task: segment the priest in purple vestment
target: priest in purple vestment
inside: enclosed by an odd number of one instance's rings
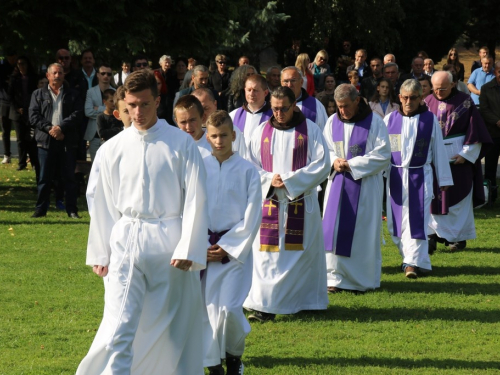
[[[435,250],[436,241],[444,243],[453,251],[466,248],[466,240],[476,238],[473,207],[484,203],[483,177],[480,161],[484,153],[485,144],[492,143],[491,138],[477,108],[469,95],[459,92],[454,85],[451,72],[439,71],[432,76],[433,94],[428,96],[425,100],[430,111],[435,114],[441,129],[451,168],[454,184],[448,191],[439,192],[435,184],[434,189],[434,197],[431,207],[431,219],[429,223],[432,235],[430,236],[429,251]]]
[[[422,85],[416,79],[408,79],[402,84],[399,97],[402,104],[400,110],[387,115],[384,120],[387,125],[391,147],[391,165],[386,173],[387,179],[387,217],[388,229],[402,256],[403,263],[402,268],[407,278],[417,278],[418,272],[427,272],[431,270],[431,264],[428,250],[427,229],[430,216],[430,207],[433,195],[433,169],[441,191],[446,191],[453,182],[448,159],[444,147],[441,130],[434,114],[428,110],[427,106],[421,104],[422,92]]]

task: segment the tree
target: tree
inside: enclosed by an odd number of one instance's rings
[[[498,11],[498,2],[494,0],[475,0],[469,2],[468,7],[470,13],[470,17],[465,29],[466,43],[467,48],[473,45],[478,46],[486,45],[489,49],[491,54],[494,56],[495,49],[500,39],[500,32],[498,26],[500,23],[500,14]]]

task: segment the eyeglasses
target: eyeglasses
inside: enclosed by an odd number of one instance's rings
[[[297,79],[287,79],[282,81],[284,85],[285,83],[285,85],[288,84],[294,84],[299,80]]]
[[[148,63],[146,62],[142,62],[144,63],[137,63],[136,62],[135,67],[144,67],[148,66]]]
[[[406,101],[411,100],[409,101],[414,101],[420,98],[420,96],[413,95],[411,96],[404,96],[400,95],[400,97],[402,101]]]
[[[108,76],[112,76],[112,73],[108,72],[99,72],[99,74],[103,75],[101,76],[106,76],[107,75]]]
[[[71,58],[71,56],[58,56],[58,60],[70,60]]]
[[[273,113],[281,112],[282,113],[287,113],[290,109],[291,107],[292,109],[292,105],[291,105],[287,107],[277,108],[272,108],[270,109],[274,112]]]
[[[449,90],[451,86],[450,86],[446,88],[436,88],[432,89],[436,92],[436,91],[439,92],[443,92],[448,90],[448,88]]]
[[[216,61],[217,63],[223,65],[221,64],[226,64],[226,61]]]

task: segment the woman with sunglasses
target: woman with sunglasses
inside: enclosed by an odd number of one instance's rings
[[[309,69],[313,75],[314,79],[315,88],[316,92],[320,92],[324,90],[324,83],[326,74],[331,73],[330,67],[328,63],[329,56],[326,50],[320,50],[315,57],[314,62],[309,64]]]
[[[457,74],[459,80],[463,82],[464,80],[464,64],[460,62],[459,57],[458,50],[457,52],[456,48],[451,48],[448,53],[447,60],[447,64],[449,65],[453,65],[455,66],[455,70]]]

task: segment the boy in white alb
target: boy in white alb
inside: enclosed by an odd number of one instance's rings
[[[250,326],[244,315],[242,306],[251,286],[253,264],[251,251],[253,243],[261,222],[261,187],[259,175],[255,167],[232,150],[231,146],[235,136],[231,119],[226,111],[216,111],[206,120],[206,137],[212,148],[212,153],[203,159],[207,173],[207,193],[209,209],[209,222],[207,260],[207,267],[202,278],[202,286],[213,337],[205,337],[206,362],[215,359],[215,363],[209,365],[210,374],[214,375],[225,374],[220,360],[226,358],[227,375],[243,374],[243,365],[240,360],[244,350],[246,336],[250,331]]]

